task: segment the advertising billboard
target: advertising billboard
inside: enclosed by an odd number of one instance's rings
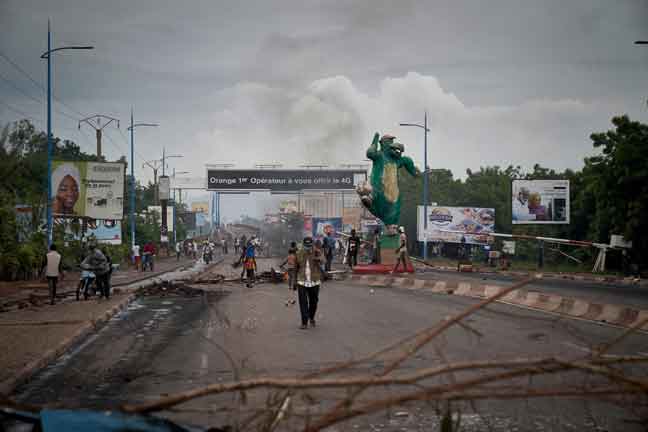
[[[494,208],[460,207],[428,206],[428,216],[427,232],[424,228],[423,206],[418,206],[418,215],[417,220],[418,224],[417,235],[418,241],[423,241],[426,237],[428,241],[441,241],[451,243],[462,243],[462,237],[466,244],[487,244],[489,240],[488,234],[494,232],[495,220],[495,212]]]
[[[569,180],[513,180],[512,185],[512,224],[568,224],[570,215]]]
[[[208,213],[209,207],[209,203],[205,201],[201,201],[199,202],[192,202],[191,207],[191,211],[195,213]]]
[[[318,170],[239,170],[207,169],[207,189],[214,191],[247,191],[251,190],[262,191],[285,191],[320,190],[353,190],[357,184],[366,179],[366,170],[332,170],[324,169]]]
[[[342,223],[342,218],[312,218],[312,234],[314,239],[320,239],[327,235],[330,231],[333,235],[333,237],[337,237],[336,232],[342,231],[343,224]]]
[[[177,220],[185,226],[186,230],[196,230],[196,213],[192,212],[177,212],[176,215]]]
[[[279,209],[280,213],[282,214],[297,213],[298,211],[298,201],[294,200],[285,200],[280,202]]]
[[[122,229],[121,220],[111,220],[107,219],[105,220],[87,219],[87,227],[86,236],[90,236],[93,235],[99,243],[118,245],[122,243]]]
[[[124,185],[124,164],[75,161],[53,161],[51,178],[52,186],[52,210],[54,215],[60,217],[68,217],[83,216],[95,219],[122,219],[123,215]]]
[[[173,206],[167,206],[167,231],[171,232],[175,230],[174,229]],[[148,206],[147,209],[149,213],[155,212],[156,216],[156,220],[158,224],[161,224],[161,206]]]
[[[170,198],[170,178],[167,176],[160,176],[158,179],[158,196],[160,200],[169,200]]]
[[[122,244],[122,229],[121,220],[99,219],[91,219],[85,219],[85,238],[94,237],[100,243],[118,245]],[[67,217],[54,219],[55,225],[64,227],[64,234],[66,241],[81,240],[84,220],[80,218],[71,218]]]

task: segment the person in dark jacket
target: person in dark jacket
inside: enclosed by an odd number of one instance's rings
[[[81,269],[92,271],[96,276],[96,283],[100,293],[105,296],[108,291],[108,285],[109,273],[111,269],[107,258],[97,246],[96,240],[92,239],[88,242],[89,253],[81,264]]]
[[[319,298],[319,292],[322,279],[322,272],[321,263],[322,259],[321,250],[313,247],[313,239],[310,237],[305,237],[303,241],[303,248],[297,254],[296,264],[297,286],[301,318],[301,324],[300,329],[307,329],[309,322],[311,327],[315,327],[316,323],[315,319]]]
[[[359,236],[357,236],[355,229],[351,229],[351,234],[347,242],[347,248],[348,252],[347,261],[348,265],[352,268],[357,265],[357,257],[359,249],[361,244],[361,240]]]

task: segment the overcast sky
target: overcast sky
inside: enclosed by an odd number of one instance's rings
[[[131,105],[137,122],[158,122],[161,127],[136,130],[136,176],[148,179],[151,173],[140,168],[144,159],[160,158],[164,146],[168,153],[183,153],[184,158],[169,161],[179,170],[202,176],[205,163],[233,162],[239,167],[251,167],[256,163],[282,162],[288,168],[304,163],[361,163],[374,131],[396,135],[417,165],[422,166],[423,136],[419,129],[398,127],[398,122],[422,122],[424,109],[429,115],[429,166],[450,169],[461,178],[467,169],[488,165],[521,165],[529,169],[535,162],[558,169],[582,167],[582,158],[593,153],[589,133],[609,129],[611,116],[624,113],[648,122],[648,46],[632,45],[636,39],[648,39],[648,0],[344,1],[270,1],[52,0],[0,0],[0,51],[38,81],[45,84],[46,68],[39,56],[46,49],[47,19],[51,18],[54,45],[92,44],[95,51],[61,52],[54,57],[54,92],[63,105],[55,104],[54,134],[78,141],[85,151],[95,151],[92,129],[76,130],[79,115],[106,114],[121,118],[121,130],[106,129],[105,154],[112,159],[127,153],[126,131]],[[38,88],[4,59],[0,58],[0,123],[29,115],[45,127],[45,108]]]

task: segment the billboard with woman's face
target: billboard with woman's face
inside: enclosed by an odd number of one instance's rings
[[[62,217],[82,216],[97,219],[114,219],[121,220],[123,216],[124,182],[124,165],[120,163],[107,163],[72,161],[52,161],[52,211],[55,216]]]

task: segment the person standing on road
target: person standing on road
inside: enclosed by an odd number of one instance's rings
[[[92,271],[96,276],[96,283],[100,293],[100,295],[109,295],[107,286],[108,282],[110,268],[109,267],[107,258],[97,246],[96,240],[90,240],[88,243],[89,251],[88,255],[81,264],[81,269]]]
[[[357,263],[357,257],[360,246],[361,241],[359,236],[357,236],[355,229],[352,229],[350,237],[348,238],[347,247],[348,253],[347,251],[348,257],[347,262],[350,268],[356,267]]]
[[[256,259],[255,254],[255,246],[253,241],[250,241],[246,249],[244,258],[243,265],[246,275],[246,287],[250,288],[253,287],[255,280],[255,274],[257,267]]]
[[[285,267],[287,271],[288,275],[288,285],[289,289],[294,290],[296,289],[296,283],[295,285],[296,277],[295,270],[296,266],[297,252],[296,242],[291,242],[290,247],[288,251],[288,255],[284,262],[279,267]]]
[[[135,270],[138,271],[140,270],[141,262],[140,250],[140,246],[136,244],[133,247],[132,252],[133,258],[133,262],[135,266]]]
[[[59,275],[63,278],[61,255],[57,251],[56,245],[52,244],[50,247],[50,251],[46,254],[46,276],[50,297],[50,304],[54,306],[57,286]]]
[[[395,265],[393,269],[390,273],[395,273],[398,269],[401,262],[403,263],[403,272],[407,272],[410,266],[408,253],[407,250],[407,238],[404,227],[400,226],[398,230],[400,234],[400,241],[399,246],[396,250],[397,260]]]
[[[303,248],[297,253],[296,264],[297,286],[301,318],[301,324],[300,329],[307,329],[309,322],[311,327],[315,327],[316,323],[315,319],[318,303],[320,286],[322,278],[321,263],[322,258],[320,250],[313,248],[313,241],[311,237],[305,237],[303,241]]]
[[[324,239],[323,246],[324,250],[325,262],[325,271],[330,273],[332,264],[335,248],[335,240],[332,232],[328,232]]]
[[[372,242],[372,264],[380,264],[380,228],[376,228],[374,231]]]
[[[104,291],[103,295],[107,300],[110,296],[111,288],[111,278],[113,271],[113,263],[107,248],[102,248],[102,252],[106,258],[108,267],[108,271],[105,282]]]
[[[181,254],[182,247],[181,246],[181,242],[177,242],[175,246],[176,258],[177,261],[179,261]]]
[[[237,236],[234,241],[235,254],[237,255],[239,254],[240,246],[240,240]]]

